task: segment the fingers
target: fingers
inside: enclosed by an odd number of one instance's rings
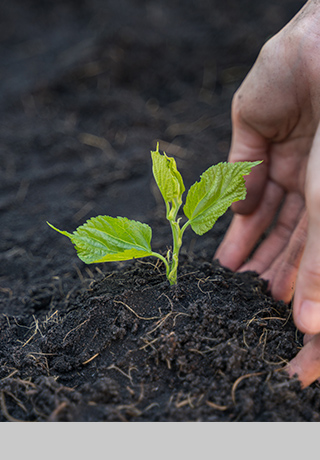
[[[268,174],[268,151],[269,143],[265,138],[244,121],[243,114],[245,110],[242,103],[241,87],[235,94],[232,103],[232,141],[228,160],[231,162],[244,161],[255,161],[262,160],[263,163],[254,168],[246,178],[247,196],[245,200],[233,204],[232,208],[234,212],[242,214],[249,214],[257,207],[262,197],[267,180]]]
[[[236,271],[240,267],[250,254],[259,239],[265,230],[270,226],[283,198],[284,193],[281,187],[270,181],[267,185],[260,203],[257,209],[251,215],[235,215],[222,242],[215,254],[214,258],[218,259],[222,265]]]
[[[288,373],[290,377],[292,377],[297,374],[303,388],[308,386],[320,377],[320,333],[310,338],[304,346],[294,358],[290,362],[285,369]]]
[[[282,300],[287,303],[291,300],[294,294],[297,275],[307,236],[307,230],[308,224],[307,213],[305,210],[300,219],[298,224],[294,230],[287,245],[281,253],[267,270],[261,274],[261,277],[269,281],[269,287],[273,297],[277,300]]]
[[[286,198],[280,212],[274,227],[266,238],[255,252],[250,260],[239,269],[242,271],[251,270],[261,274],[270,268],[271,264],[275,261],[284,250],[288,244],[297,225],[301,212],[304,207],[304,200],[299,193],[289,193]]]
[[[305,249],[301,261],[297,277],[295,294],[293,308],[293,313],[295,324],[302,332],[310,334],[316,334],[320,332],[320,183],[319,179],[320,163],[320,129],[318,128],[310,154],[307,172],[306,183],[306,200],[308,212],[308,234]]]
[[[263,229],[257,225],[262,223],[259,214],[256,218],[256,228],[252,223],[252,216],[236,216],[223,242],[214,256],[219,259],[221,264],[234,270],[243,271],[249,270],[258,272],[261,277],[269,282],[269,287],[273,296],[277,300],[282,300],[287,303],[292,299],[294,292],[296,279],[306,240],[308,223],[307,214],[304,208],[304,201],[299,194],[291,193],[286,199],[274,228],[270,234],[255,252],[250,260],[242,266],[235,263],[241,259],[240,249],[243,253],[252,249],[250,242],[254,241],[250,231],[258,233]],[[241,234],[245,235],[238,244],[236,240]],[[241,224],[244,227],[241,232]],[[227,241],[230,236],[230,242]]]

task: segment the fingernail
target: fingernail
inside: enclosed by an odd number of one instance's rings
[[[302,326],[304,332],[311,334],[315,334],[320,332],[320,302],[317,302],[306,300],[302,303],[298,317],[300,325]]]

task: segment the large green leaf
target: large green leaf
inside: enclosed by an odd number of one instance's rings
[[[151,244],[152,230],[148,225],[122,217],[98,216],[89,220],[83,225],[79,227],[72,233],[59,230],[49,223],[48,225],[60,233],[70,238],[76,249],[79,257],[82,261],[88,264],[93,263],[130,260],[136,258],[146,257],[152,255]]]
[[[152,160],[152,165],[153,173],[155,180],[164,199],[166,203],[177,203],[181,204],[182,200],[182,195],[185,190],[185,187],[181,175],[177,169],[177,165],[173,157],[168,157],[165,153],[161,154],[158,150],[159,146],[157,146],[157,150],[151,152]]]
[[[183,209],[185,214],[189,220],[192,228],[197,235],[202,235],[212,228],[217,219],[224,214],[230,205],[234,202],[245,199],[246,193],[245,181],[243,176],[248,175],[253,167],[261,163],[261,161],[251,162],[220,163],[211,167],[202,174],[199,182],[192,185],[188,192],[185,205]]]

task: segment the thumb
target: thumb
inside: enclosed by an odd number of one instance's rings
[[[308,231],[306,245],[297,276],[296,289],[294,300],[293,309],[294,320],[297,327],[304,333],[315,334],[320,332],[320,126],[319,124],[311,150],[307,169],[306,184],[306,201],[308,216]]]
[[[240,91],[241,87],[236,93],[233,99],[232,106],[232,138],[228,161],[232,162],[245,161],[254,161],[263,160],[262,164],[256,167],[251,171],[250,175],[245,178],[246,182],[247,195],[245,200],[234,203],[232,209],[234,212],[242,214],[249,214],[255,210],[259,203],[263,194],[266,184],[268,173],[268,141],[256,130],[247,123],[245,121],[246,108],[243,103]]]

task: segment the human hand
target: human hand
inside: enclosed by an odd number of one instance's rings
[[[268,280],[272,295],[289,303],[293,296],[293,315],[296,326],[305,334],[305,346],[289,364],[287,368],[290,375],[298,374],[303,386],[307,386],[320,376],[320,126],[320,61],[318,57],[320,50],[320,4],[314,0],[309,0],[295,18],[264,46],[255,64],[233,98],[232,111],[233,130],[229,161],[250,161],[263,160],[262,164],[253,169],[246,182],[248,192],[246,200],[232,205],[235,215],[223,241],[215,254],[222,265],[238,271],[254,270],[263,278]],[[262,243],[253,251],[265,231],[272,225],[272,228]]]

